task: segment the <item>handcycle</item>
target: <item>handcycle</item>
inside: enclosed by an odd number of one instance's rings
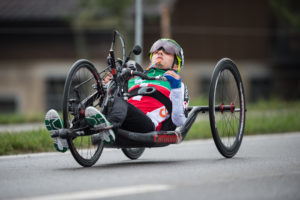
[[[89,106],[93,106],[100,110],[105,115],[109,112],[113,104],[116,95],[126,100],[131,97],[128,91],[128,82],[131,77],[136,76],[146,80],[161,80],[166,81],[164,77],[149,77],[144,74],[141,66],[130,58],[131,53],[138,55],[141,51],[140,46],[135,46],[126,58],[126,51],[123,37],[118,31],[114,31],[113,38],[107,61],[107,67],[99,73],[95,67],[89,60],[81,59],[74,63],[67,76],[64,88],[63,97],[63,115],[64,129],[55,131],[52,137],[59,137],[67,139],[70,150],[75,160],[82,166],[89,167],[95,164],[100,157],[104,148],[120,148],[129,159],[138,159],[143,153],[145,148],[162,147],[172,144],[177,144],[183,141],[199,113],[209,113],[210,127],[215,144],[218,150],[224,157],[229,158],[233,157],[238,151],[244,134],[246,106],[244,90],[242,80],[239,72],[234,62],[228,58],[221,59],[216,65],[211,78],[209,93],[209,106],[189,106],[187,119],[183,126],[177,128],[173,131],[154,131],[146,133],[141,133],[129,131],[121,129],[117,129],[115,133],[116,139],[113,144],[105,144],[102,140],[96,144],[92,144],[92,135],[100,133],[114,127],[110,126],[99,128],[94,128],[88,125],[84,115],[85,108]],[[122,59],[115,59],[115,43],[118,37],[122,47]],[[104,84],[103,81],[108,72],[112,74],[112,78],[109,84]],[[143,92],[152,92],[146,90]]]

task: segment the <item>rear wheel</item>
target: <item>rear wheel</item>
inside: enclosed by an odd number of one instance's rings
[[[139,158],[142,155],[145,150],[145,148],[122,148],[122,152],[130,159],[134,160]]]
[[[236,66],[233,61],[227,58],[222,58],[217,64],[214,70],[213,75],[211,81],[209,95],[209,114],[211,130],[213,135],[213,138],[217,148],[221,154],[225,157],[230,158],[234,156],[238,151],[241,144],[244,132],[245,122],[245,117],[246,105],[243,85],[240,74]]]
[[[99,106],[102,100],[101,91],[102,88],[101,83],[98,73],[93,64],[86,60],[79,60],[74,64],[69,72],[65,83],[63,101],[63,113],[64,127],[74,129],[80,129],[77,135],[83,135],[72,138],[69,137],[67,140],[71,152],[76,161],[81,165],[85,167],[89,167],[96,163],[100,156],[102,152],[103,148],[103,142],[101,142],[97,145],[93,145],[91,142],[91,135],[89,135],[89,128],[85,120],[84,115],[85,108],[89,106],[93,106],[99,109]]]

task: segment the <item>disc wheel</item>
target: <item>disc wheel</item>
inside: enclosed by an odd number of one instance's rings
[[[217,64],[214,70],[211,81],[210,85],[209,98],[209,112],[210,124],[213,137],[216,146],[219,151],[224,157],[229,158],[233,157],[238,151],[241,144],[244,132],[245,122],[245,117],[246,105],[243,85],[241,77],[239,72],[236,66],[233,61],[227,58],[222,58]]]
[[[133,160],[137,159],[142,155],[145,150],[145,148],[122,148],[122,151],[129,159]]]
[[[68,137],[67,139],[70,150],[75,160],[81,165],[85,167],[89,167],[95,164],[99,158],[102,152],[103,148],[103,142],[101,142],[97,145],[92,145],[91,140],[91,135],[89,135],[89,129],[84,117],[85,108],[89,106],[93,106],[99,109],[99,106],[103,97],[101,91],[102,88],[101,83],[98,73],[93,64],[86,60],[78,60],[72,67],[69,72],[65,83],[63,101],[63,119],[65,128],[75,129],[79,129],[78,134],[82,136],[72,137],[74,138]]]

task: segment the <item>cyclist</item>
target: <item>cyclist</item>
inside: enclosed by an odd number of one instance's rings
[[[130,131],[145,133],[156,130],[175,130],[175,128],[184,124],[187,116],[187,110],[189,98],[186,86],[182,83],[179,73],[182,69],[184,65],[184,57],[183,50],[177,42],[171,39],[162,38],[156,41],[152,46],[149,53],[150,61],[150,65],[145,72],[148,76],[152,77],[160,75],[166,77],[168,81],[148,80],[143,80],[139,77],[135,77],[129,80],[128,89],[130,96],[129,100],[125,101],[116,95],[114,103],[109,114],[105,116],[93,107],[86,108],[85,115],[87,122],[94,127],[113,125],[114,129],[121,128]],[[62,121],[56,111],[52,109],[46,115],[45,121],[47,129],[50,131],[59,129],[63,127]],[[92,136],[92,142],[95,143],[100,139],[107,143],[113,143],[115,139],[114,131],[112,129]],[[59,138],[54,138],[54,145],[58,151],[64,152],[68,148],[66,140]],[[104,81],[105,84],[109,81],[110,75]]]

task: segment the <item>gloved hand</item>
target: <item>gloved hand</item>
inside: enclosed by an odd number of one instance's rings
[[[132,60],[129,60],[126,64],[127,68],[132,69],[130,70],[136,71],[136,62]]]
[[[166,77],[170,84],[172,89],[180,88],[181,86],[181,79],[179,75],[178,76],[177,72],[171,71],[167,71],[164,75],[164,77]],[[179,76],[179,79],[178,79],[173,76],[176,76],[176,74],[178,78]]]

